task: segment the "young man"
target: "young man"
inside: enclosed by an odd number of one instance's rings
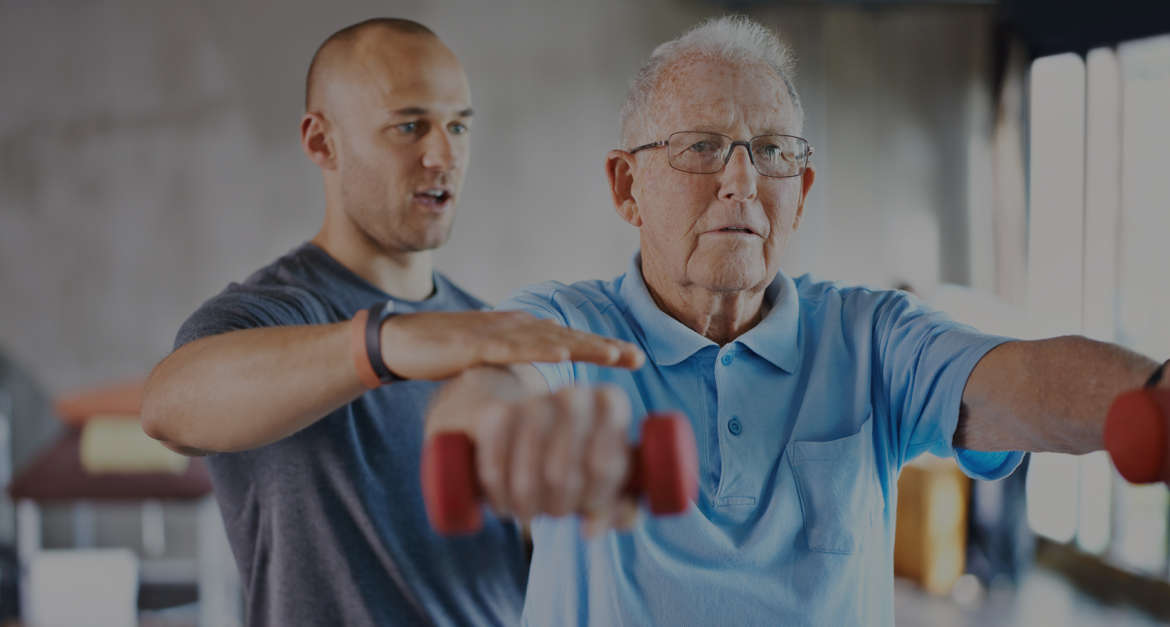
[[[516,524],[489,517],[478,535],[455,539],[438,538],[429,528],[422,503],[418,474],[423,412],[435,383],[402,379],[442,379],[476,364],[572,359],[632,367],[640,357],[634,348],[515,313],[477,312],[484,304],[434,270],[430,251],[447,241],[466,168],[472,111],[466,76],[455,56],[427,27],[402,19],[373,19],[344,29],[327,38],[315,55],[308,76],[301,139],[304,152],[322,170],[326,199],[324,224],[314,238],[205,303],[179,330],[175,352],[157,366],[146,387],[143,429],[172,448],[188,454],[206,454],[217,497],[244,583],[247,625],[517,624],[528,568],[524,543]]]

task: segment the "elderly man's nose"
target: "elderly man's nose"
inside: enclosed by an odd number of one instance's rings
[[[422,163],[425,168],[431,169],[450,170],[455,164],[455,152],[450,139],[445,131],[441,129],[434,129],[424,139],[423,146]]]
[[[756,187],[757,173],[750,159],[750,155],[746,146],[737,145],[733,147],[722,174],[723,179],[720,194],[721,198],[743,201],[754,198],[756,194]],[[745,149],[741,151],[736,149],[741,147]]]

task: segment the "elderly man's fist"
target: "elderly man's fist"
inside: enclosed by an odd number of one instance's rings
[[[556,392],[484,407],[473,432],[477,448],[476,468],[486,500],[496,512],[527,520],[538,514],[561,515],[578,512],[587,516],[591,531],[621,523],[630,524],[634,510],[632,497],[622,494],[622,484],[629,467],[628,436],[630,407],[623,393],[615,387],[578,388],[566,387]]]
[[[585,519],[584,533],[589,536],[610,527],[629,528],[637,515],[636,498],[646,495],[654,514],[682,513],[697,496],[697,457],[694,437],[686,418],[677,414],[652,415],[642,422],[642,441],[637,449],[629,444],[630,406],[623,391],[613,386],[586,387],[569,386],[554,392],[531,393],[536,387],[513,386],[504,400],[483,401],[478,391],[506,381],[523,381],[524,369],[482,368],[465,373],[454,386],[463,388],[463,394],[440,394],[428,414],[422,472],[423,488],[431,520],[441,533],[473,532],[479,525],[479,501],[485,501],[498,513],[526,521],[537,515],[582,515]],[[530,365],[526,369],[539,376]]]
[[[621,495],[636,498],[644,497],[651,511],[657,515],[679,514],[688,510],[698,491],[698,466],[695,439],[687,418],[678,412],[652,413],[641,422],[641,439],[638,446],[628,448],[629,462],[627,473],[621,482]],[[480,502],[483,496],[475,465],[475,446],[470,436],[462,432],[435,433],[427,440],[422,456],[421,478],[428,516],[434,528],[442,534],[475,533],[482,525]],[[617,518],[620,526],[629,525],[629,509]],[[605,516],[596,516],[591,524],[597,527],[604,526]],[[567,513],[571,509],[560,504],[555,513]],[[568,467],[557,470],[560,475],[572,470]],[[563,460],[550,459],[548,463],[559,463]],[[587,535],[597,529],[586,529]]]

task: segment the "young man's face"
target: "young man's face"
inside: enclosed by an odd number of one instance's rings
[[[436,248],[448,239],[469,156],[470,98],[467,77],[455,56],[436,37],[420,36],[399,37],[392,43],[377,39],[359,44],[354,54],[354,69],[333,85],[338,169],[344,211],[365,235],[386,251],[409,252]]]

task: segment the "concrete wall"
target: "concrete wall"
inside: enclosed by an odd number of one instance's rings
[[[167,353],[180,322],[204,299],[312,235],[320,224],[323,199],[318,171],[300,152],[297,133],[305,68],[318,42],[341,26],[381,13],[410,17],[432,26],[460,56],[469,72],[477,115],[469,174],[452,241],[438,256],[442,270],[493,302],[531,281],[609,277],[623,271],[638,238],[611,210],[602,170],[603,153],[617,144],[617,112],[630,76],[652,48],[706,16],[722,12],[715,3],[674,0],[571,2],[449,0],[333,3],[217,0],[161,4],[145,0],[89,2],[0,0],[0,348],[34,372],[51,392],[142,374]],[[992,16],[986,7],[900,7],[881,9],[805,4],[753,9],[752,15],[786,34],[801,58],[797,82],[807,109],[806,135],[816,148],[818,175],[797,240],[786,257],[786,269],[886,287],[903,278],[924,286],[941,279],[965,284],[974,278],[968,214],[975,208],[990,106],[988,84]]]

